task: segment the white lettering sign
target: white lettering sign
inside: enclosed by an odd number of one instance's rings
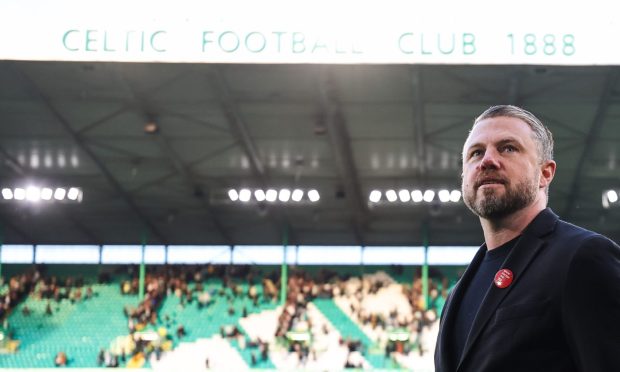
[[[620,51],[615,39],[620,30],[613,3],[601,0],[577,4],[561,3],[524,0],[509,8],[482,0],[427,2],[395,1],[319,1],[296,2],[267,0],[257,1],[130,1],[111,0],[98,2],[69,0],[4,0],[0,5],[0,60],[17,60],[221,63],[304,63],[431,64],[535,64],[558,65],[620,65]]]

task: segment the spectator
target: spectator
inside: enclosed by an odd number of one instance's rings
[[[58,352],[54,359],[54,363],[56,367],[63,367],[67,366],[67,357],[66,353],[61,351],[62,352]]]
[[[179,339],[183,338],[186,334],[186,333],[185,329],[183,325],[179,325],[177,328],[176,333],[178,339]]]
[[[105,353],[104,349],[100,349],[99,353],[98,354],[97,361],[97,365],[99,366],[103,366],[105,359]]]

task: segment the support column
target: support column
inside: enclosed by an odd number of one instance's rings
[[[288,235],[288,229],[285,225],[283,232],[283,238],[282,242],[283,248],[283,259],[281,269],[281,274],[280,305],[284,305],[286,301],[287,295],[288,274],[287,271],[287,257]]]
[[[424,223],[422,232],[423,236],[424,252],[424,261],[422,269],[422,292],[425,303],[425,310],[428,310],[430,301],[429,296],[429,281],[428,274],[429,270],[428,261],[428,247],[429,243],[428,234],[428,224]]]
[[[144,232],[142,236],[141,249],[141,260],[139,272],[139,302],[142,302],[144,299],[145,277],[145,254],[146,236],[146,232]]]

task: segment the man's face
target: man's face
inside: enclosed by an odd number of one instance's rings
[[[540,185],[540,171],[538,150],[530,127],[520,119],[509,117],[495,117],[482,120],[475,125],[464,146],[463,159],[462,191],[465,204],[477,215],[483,218],[493,220],[503,218],[532,204],[537,197],[545,197]]]

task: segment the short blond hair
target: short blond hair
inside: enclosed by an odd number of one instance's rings
[[[553,154],[554,140],[551,132],[537,117],[530,112],[517,106],[507,105],[497,105],[489,108],[476,118],[473,123],[472,128],[479,122],[485,119],[497,117],[509,117],[519,119],[525,122],[533,130],[533,138],[536,142],[539,155],[539,159],[541,163],[549,160],[553,160]]]

